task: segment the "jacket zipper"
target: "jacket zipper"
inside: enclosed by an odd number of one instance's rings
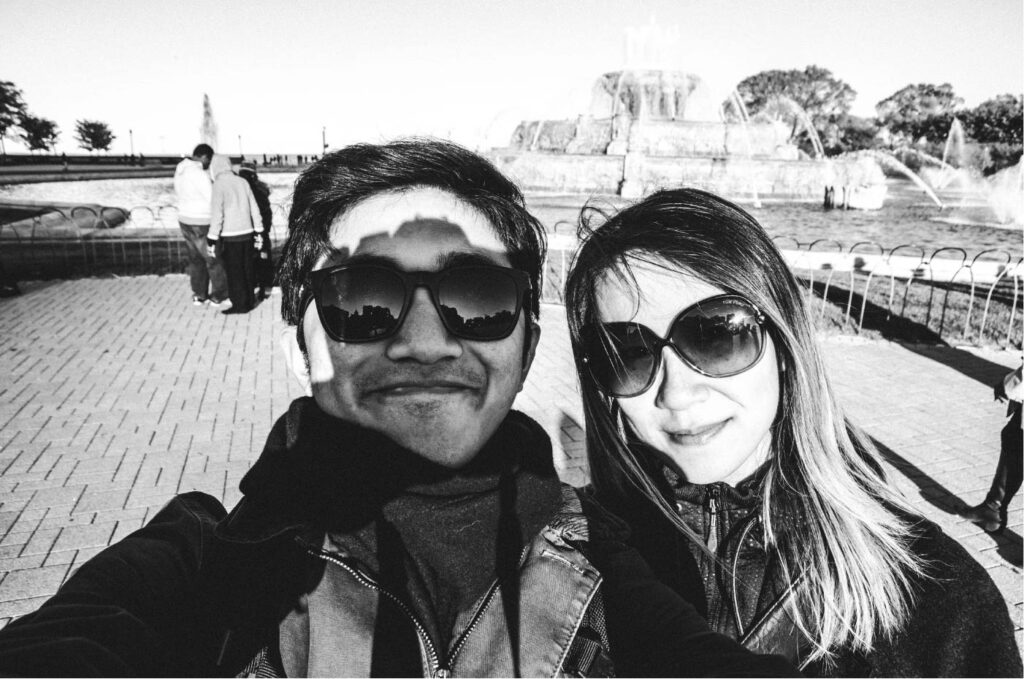
[[[428,654],[432,677],[436,679],[450,679],[455,660],[467,641],[469,635],[476,627],[483,613],[489,606],[499,585],[497,578],[491,585],[484,598],[467,627],[455,642],[450,653],[442,664],[436,649],[425,628],[413,611],[406,605],[404,601],[381,586],[369,576],[346,563],[340,558],[321,549],[307,547],[308,553],[342,568],[352,575],[359,583],[385,596],[410,618]]]
[[[718,504],[719,488],[713,485],[708,492],[709,531],[707,542],[707,547],[711,553],[717,555],[718,541],[719,543],[718,532],[718,516],[719,502]]]
[[[710,592],[717,588],[715,574],[718,570],[719,524],[719,499],[720,489],[717,485],[713,485],[709,488],[706,502],[709,515],[708,533],[706,545],[710,555],[705,557],[708,561],[707,576],[705,583],[706,590]],[[708,609],[708,619],[713,629],[717,629],[720,622],[720,596],[710,598]]]

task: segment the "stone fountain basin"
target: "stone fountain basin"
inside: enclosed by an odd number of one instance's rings
[[[29,238],[34,234],[44,233],[48,236],[55,236],[70,229],[77,232],[114,228],[128,221],[128,212],[120,207],[105,206],[93,203],[62,202],[27,200],[0,200],[0,226],[3,226],[3,237]]]

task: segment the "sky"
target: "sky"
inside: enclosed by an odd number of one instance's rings
[[[999,94],[1024,92],[1024,4],[1019,0],[717,0],[258,0],[213,2],[209,0],[1,0],[0,5],[0,78],[18,86],[31,112],[56,121],[61,130],[57,152],[82,153],[73,138],[76,119],[105,121],[116,136],[111,153],[186,155],[199,140],[204,93],[209,96],[218,130],[218,152],[320,154],[323,138],[331,148],[362,141],[377,142],[408,134],[446,137],[478,150],[504,145],[519,119],[572,118],[588,109],[593,82],[601,74],[637,65],[693,72],[710,86],[727,91],[747,76],[769,69],[802,69],[811,63],[828,69],[858,92],[851,113],[873,116],[875,104],[910,83],[949,83],[969,107]],[[23,144],[7,140],[7,152],[24,152]]]

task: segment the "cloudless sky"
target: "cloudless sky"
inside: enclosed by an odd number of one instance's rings
[[[729,88],[758,71],[821,65],[858,91],[852,113],[872,116],[876,103],[909,83],[950,83],[969,107],[1002,93],[1020,94],[1024,88],[1024,5],[1020,0],[477,0],[249,0],[245,2],[200,0],[1,0],[0,5],[0,79],[16,83],[32,113],[55,120],[62,131],[57,151],[80,152],[73,139],[75,119],[104,120],[117,136],[111,151],[128,153],[130,128],[136,153],[177,155],[189,152],[198,141],[204,92],[210,97],[219,132],[219,151],[252,153],[320,153],[322,128],[331,147],[416,133],[448,137],[478,149],[503,144],[518,119],[573,116],[586,111],[595,77],[626,65],[626,28],[660,26],[659,66],[692,72],[717,88]],[[17,142],[7,142],[8,151],[24,151]]]

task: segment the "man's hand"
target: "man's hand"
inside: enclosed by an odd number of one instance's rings
[[[207,238],[207,255],[211,258],[216,258],[216,241],[211,239]]]
[[[1000,402],[1004,402],[1007,400],[1007,396],[1004,383],[1001,378],[994,386],[994,399]]]
[[[261,233],[256,233],[254,239],[254,248],[257,250],[261,250],[263,246],[263,237]]]

